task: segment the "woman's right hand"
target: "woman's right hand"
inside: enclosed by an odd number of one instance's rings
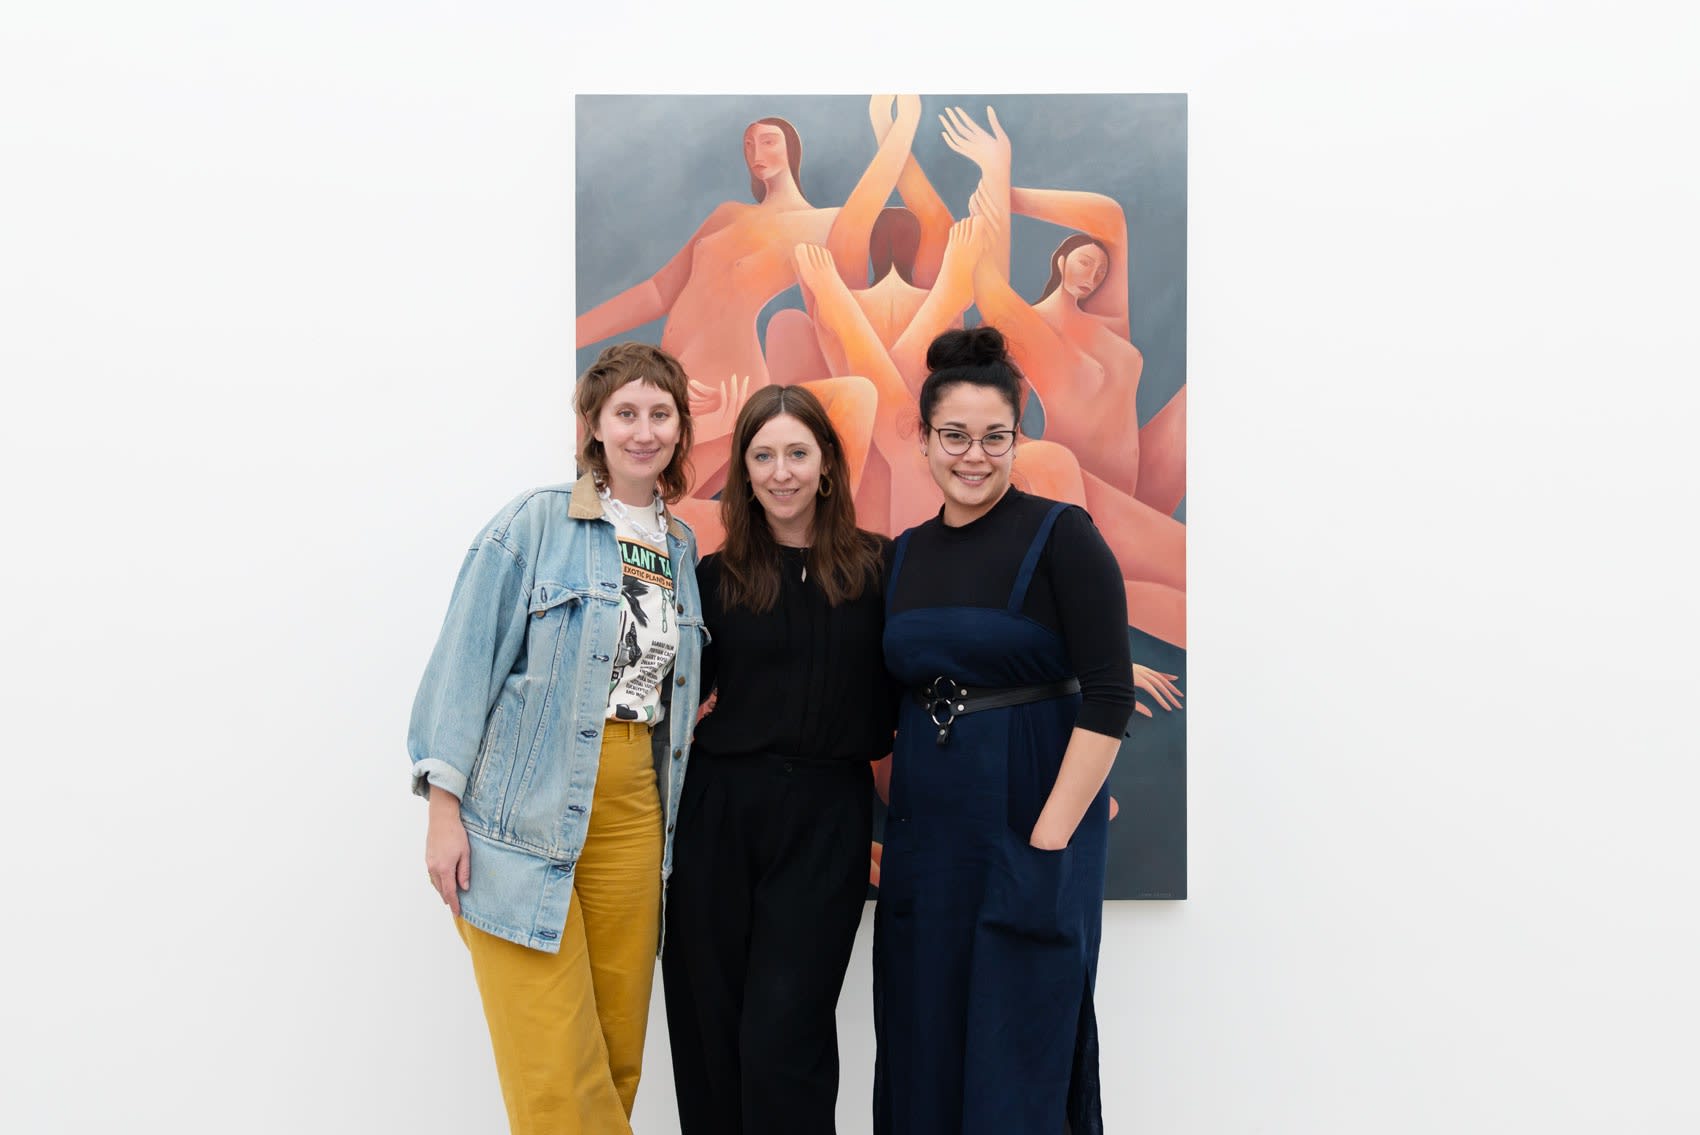
[[[459,798],[433,785],[429,801],[429,816],[425,858],[432,886],[456,918],[460,915],[459,891],[468,889],[470,882],[470,864],[469,843],[459,811]]]

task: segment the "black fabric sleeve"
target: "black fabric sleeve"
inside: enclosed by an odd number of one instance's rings
[[[1045,561],[1065,648],[1081,686],[1083,701],[1076,723],[1079,728],[1118,738],[1123,737],[1135,706],[1127,628],[1126,594],[1120,566],[1086,511],[1073,506],[1059,515],[1048,540]]]

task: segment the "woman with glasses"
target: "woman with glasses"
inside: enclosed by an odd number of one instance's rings
[[[670,883],[670,944],[662,961],[681,1131],[686,1135],[831,1135],[835,1130],[838,1060],[835,1011],[866,897],[871,833],[871,762],[890,752],[896,697],[882,657],[884,539],[857,528],[844,446],[820,401],[801,386],[767,386],[750,397],[734,425],[734,460],[719,504],[727,537],[720,551],[704,558],[698,573],[710,643],[704,654],[701,688],[716,690],[714,708],[697,726],[691,778],[679,813],[677,869]]]
[[[876,1033],[875,1130],[882,1135],[910,1135],[996,1131],[1010,1135],[1102,1132],[1093,996],[1107,850],[1108,774],[1134,705],[1122,577],[1116,560],[1083,509],[1020,492],[1009,484],[1025,385],[996,328],[946,332],[931,345],[920,400],[922,451],[945,500],[939,516],[898,537],[886,586],[885,660],[905,687],[893,757],[874,947]]]

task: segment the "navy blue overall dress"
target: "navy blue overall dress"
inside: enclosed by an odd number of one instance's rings
[[[1108,789],[1100,790],[1066,850],[1045,852],[1029,845],[1031,830],[1056,778],[1082,699],[1078,694],[958,716],[942,745],[928,711],[911,697],[903,702],[895,744],[874,936],[874,1013],[877,1043],[873,1122],[876,1135],[1095,1135],[1102,1132],[1096,1027],[1092,999],[1100,937],[1107,848]],[[1046,515],[1022,562],[1005,609],[941,607],[889,612],[908,542],[907,533],[896,542],[884,643],[887,668],[912,690],[942,676],[982,690],[1061,681],[1072,675],[1060,635],[1021,614],[1027,589],[1056,518],[1067,505],[1059,504]],[[960,572],[977,570],[965,557]]]

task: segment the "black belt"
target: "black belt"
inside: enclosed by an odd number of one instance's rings
[[[947,742],[952,724],[957,716],[992,709],[1008,707],[1066,696],[1079,692],[1080,686],[1078,679],[1073,677],[1054,682],[1024,686],[975,690],[941,676],[928,685],[914,690],[914,697],[938,728],[937,744],[943,745]]]

